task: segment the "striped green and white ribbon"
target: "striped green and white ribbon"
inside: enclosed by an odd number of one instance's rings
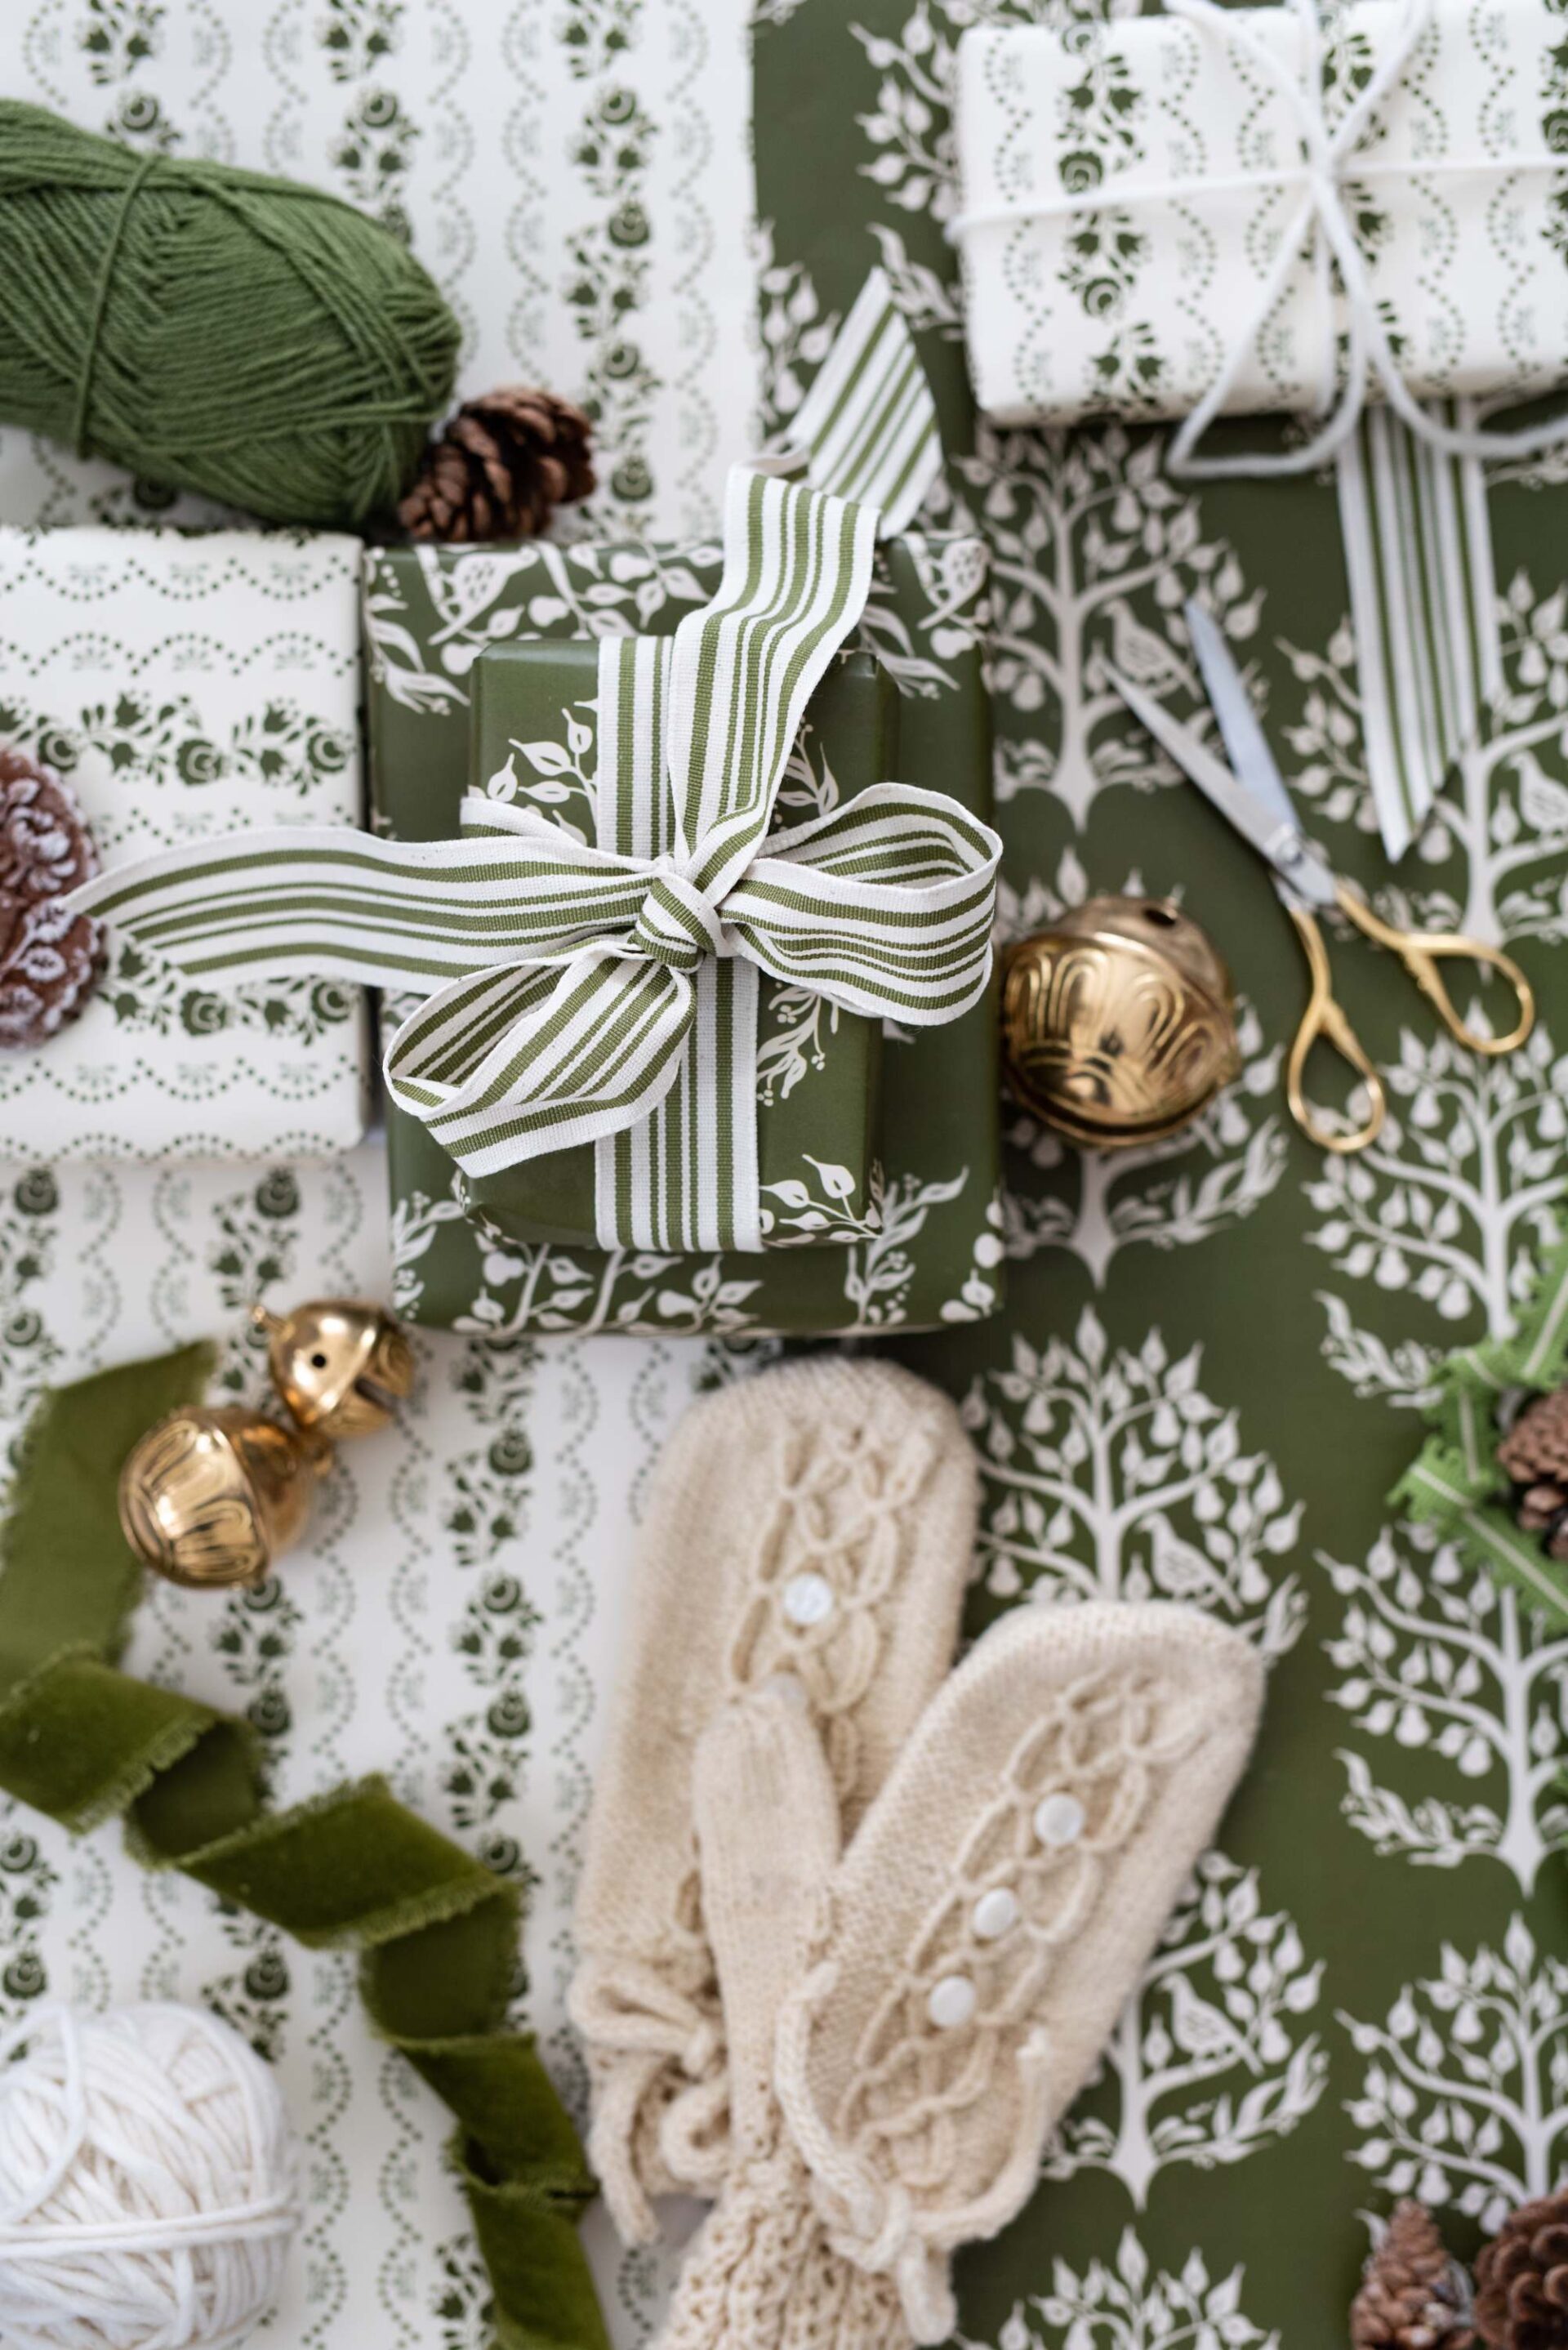
[[[1439,1377],[1437,1399],[1428,1414],[1436,1429],[1391,1496],[1411,1516],[1457,1544],[1472,1563],[1521,1591],[1528,1603],[1559,1627],[1568,1627],[1568,1576],[1561,1564],[1548,1558],[1541,1540],[1518,1526],[1509,1505],[1510,1481],[1497,1461],[1501,1407],[1509,1397],[1550,1391],[1568,1378],[1568,1243],[1546,1252],[1532,1298],[1512,1336],[1459,1350],[1447,1358]]]
[[[1420,827],[1451,764],[1478,737],[1484,711],[1502,689],[1494,575],[1483,469],[1478,458],[1454,456],[1422,441],[1386,408],[1368,408],[1338,454],[1337,486],[1357,660],[1365,750],[1380,834],[1390,858],[1401,857]],[[1444,404],[1434,411],[1444,425],[1474,429],[1474,408]]]
[[[724,573],[712,605],[684,621],[669,645],[618,639],[601,647],[598,841],[590,847],[534,811],[470,795],[457,841],[407,845],[300,827],[184,845],[99,877],[74,900],[203,980],[298,970],[423,994],[385,1055],[389,1091],[472,1174],[488,1173],[571,1145],[630,1138],[599,1157],[597,1222],[604,1243],[753,1249],[763,1245],[754,1135],[757,971],[800,984],[848,1010],[915,1026],[951,1021],[979,999],[989,976],[999,839],[947,796],[880,784],[830,815],[770,838],[777,786],[810,695],[865,605],[876,537],[913,513],[940,462],[931,395],[885,279],[873,275],[794,424],[802,483],[764,466],[735,468],[726,491]]]
[[[940,468],[941,453],[934,403],[912,339],[895,305],[887,276],[879,267],[871,271],[788,430],[786,447],[755,461],[762,472],[804,472],[814,485],[878,511],[880,536],[896,536],[910,525]]]
[[[692,972],[693,1005],[689,1041],[670,1088],[646,1117],[599,1139],[596,1148],[596,1231],[603,1246],[683,1252],[702,1248],[704,1233],[738,1227],[735,1202],[759,1197],[754,1118],[745,1111],[754,1094],[760,969],[748,957],[703,956]],[[598,659],[597,840],[601,848],[647,860],[673,855],[677,839],[672,799],[663,785],[664,711],[668,706],[673,645],[670,639],[603,639]]]

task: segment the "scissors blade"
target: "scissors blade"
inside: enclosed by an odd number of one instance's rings
[[[1254,794],[1192,732],[1172,717],[1161,703],[1124,677],[1107,662],[1105,671],[1113,687],[1159,744],[1293,892],[1317,906],[1335,903],[1335,884],[1297,827],[1286,795],[1284,819],[1269,801]]]
[[[1292,801],[1236,661],[1210,612],[1191,598],[1183,607],[1192,646],[1232,769],[1244,785],[1273,810],[1277,821],[1295,827],[1296,820]]]

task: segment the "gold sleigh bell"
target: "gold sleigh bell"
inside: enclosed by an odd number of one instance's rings
[[[269,1373],[287,1417],[284,1421],[242,1406],[182,1408],[165,1417],[140,1439],[125,1461],[119,1485],[119,1514],[126,1540],[144,1562],[173,1583],[200,1589],[258,1583],[304,1530],[317,1482],[331,1464],[336,1441],[386,1428],[413,1385],[414,1363],[407,1335],[385,1310],[368,1301],[336,1299],[309,1302],[281,1319],[256,1306],[253,1317],[267,1332]]]
[[[1107,896],[1090,899],[1048,930],[1014,944],[1004,957],[1002,999],[1003,1064],[1010,1090],[1023,1108],[1081,1146],[1110,1150],[1162,1139],[1191,1119],[1240,1072],[1241,1059],[1230,973],[1202,929],[1170,900]]]

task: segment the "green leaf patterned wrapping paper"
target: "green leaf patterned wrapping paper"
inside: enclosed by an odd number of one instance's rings
[[[397,1303],[411,1318],[442,1327],[494,1332],[579,1329],[813,1334],[939,1326],[993,1312],[1000,1295],[995,992],[962,1019],[909,1040],[890,1032],[883,1047],[880,1229],[861,1240],[773,1253],[676,1256],[515,1239],[468,1206],[450,1159],[410,1119],[389,1117]],[[366,583],[373,785],[379,821],[403,837],[441,837],[452,831],[469,772],[474,663],[487,647],[511,640],[617,633],[666,634],[717,585],[718,550],[587,546],[490,551],[389,549],[369,556]],[[859,637],[900,688],[898,780],[947,792],[982,816],[990,808],[989,721],[977,637],[986,581],[983,552],[974,539],[912,536],[884,547]],[[814,1203],[831,1212],[831,1189]]]
[[[1179,418],[1197,407],[1238,348],[1224,413],[1315,408],[1348,326],[1346,299],[1314,250],[1301,88],[1321,78],[1328,130],[1337,132],[1386,70],[1393,84],[1350,140],[1343,165],[1346,219],[1401,377],[1416,397],[1530,394],[1562,381],[1568,331],[1561,147],[1564,86],[1560,14],[1542,0],[1502,0],[1481,18],[1459,0],[1438,0],[1401,69],[1395,53],[1415,19],[1389,0],[1358,0],[1337,18],[1315,75],[1300,15],[1281,6],[1187,20],[1160,12],[1097,26],[1075,17],[1065,31],[984,22],[960,44],[956,119],[971,369],[981,406],[1000,421],[1071,421],[1094,413]]]
[[[87,528],[34,533],[0,529],[0,741],[58,771],[78,799],[104,868],[174,842],[272,823],[358,824],[361,815],[357,541],[344,536],[223,532],[203,535]],[[237,1158],[283,1149],[308,1157],[345,1152],[363,1135],[369,1079],[368,1020],[360,991],[304,978],[212,992],[124,940],[109,939],[105,972],[81,1015],[38,1046],[0,1055],[0,1127],[42,1156],[107,1159]]]
[[[956,46],[969,26],[1036,20],[1034,0],[800,0],[755,36],[759,201],[770,234],[763,321],[781,415],[799,398],[789,322],[805,313],[832,328],[876,254],[917,328],[952,456],[941,519],[984,534],[992,560],[992,678],[1008,929],[1025,932],[1094,889],[1177,890],[1230,962],[1240,993],[1244,1074],[1201,1121],[1166,1145],[1100,1158],[1069,1151],[1020,1116],[1006,1129],[1007,1299],[998,1319],[900,1350],[958,1399],[981,1455],[984,1496],[971,1631],[1011,1606],[1166,1595],[1248,1628],[1272,1666],[1257,1758],[1020,2220],[960,2262],[961,2339],[969,2350],[1341,2349],[1370,2230],[1401,2193],[1425,2197],[1465,2259],[1513,2200],[1557,2184],[1568,2165],[1567,1638],[1386,1499],[1417,1447],[1437,1367],[1457,1345],[1506,1336],[1568,1205],[1568,762],[1562,463],[1454,467],[1466,504],[1490,702],[1397,876],[1379,849],[1365,760],[1362,680],[1333,476],[1188,488],[1169,478],[1158,429],[994,430],[971,412],[954,257],[941,233],[959,201],[950,105]],[[1305,1000],[1303,962],[1262,868],[1131,724],[1105,676],[1111,662],[1190,719],[1204,710],[1180,609],[1194,592],[1220,618],[1309,828],[1389,916],[1506,941],[1538,990],[1540,1023],[1523,1051],[1490,1063],[1457,1050],[1393,962],[1337,933],[1329,941],[1336,988],[1388,1087],[1390,1120],[1375,1149],[1344,1162],[1313,1152],[1283,1116],[1280,1063]],[[1458,999],[1497,1021],[1504,1008],[1479,987]],[[1215,445],[1247,446],[1257,427],[1229,423]]]
[[[878,1227],[875,1201],[883,1180],[877,1161],[882,1041],[879,1024],[836,1009],[805,989],[765,979],[761,990],[758,1038],[758,1170],[766,1238],[780,1246],[868,1237]],[[489,797],[535,807],[590,843],[596,839],[597,653],[594,644],[500,648],[483,656],[475,669],[471,781]],[[815,696],[777,800],[778,829],[823,813],[873,783],[896,777],[898,694],[883,666],[865,652],[840,656]],[[472,1205],[509,1240],[596,1247],[595,1147],[585,1145],[472,1180]]]

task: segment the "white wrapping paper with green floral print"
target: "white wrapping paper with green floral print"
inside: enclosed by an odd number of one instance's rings
[[[962,186],[956,233],[964,261],[969,358],[979,406],[1001,422],[1073,421],[1096,413],[1170,419],[1190,414],[1237,355],[1222,411],[1233,414],[1313,410],[1342,364],[1347,305],[1310,211],[1303,124],[1315,101],[1330,137],[1408,27],[1413,35],[1407,60],[1338,166],[1338,196],[1400,376],[1414,396],[1527,396],[1562,381],[1568,348],[1568,60],[1561,9],[1540,0],[1495,0],[1484,9],[1443,0],[1413,13],[1401,0],[1358,0],[1325,28],[1322,65],[1312,74],[1302,14],[1272,7],[1206,13],[1200,24],[1172,14],[967,31],[959,47],[955,123]],[[1296,246],[1278,299],[1266,298],[1283,238]],[[1277,80],[1259,66],[1259,49],[1285,68]]]
[[[176,840],[278,822],[358,823],[362,809],[358,738],[358,542],[343,536],[84,528],[38,532],[0,529],[0,741],[38,758],[64,776],[80,804],[105,868]],[[42,1157],[112,1159],[244,1158],[280,1149],[321,1157],[351,1148],[365,1131],[369,1026],[360,992],[305,978],[209,993],[122,939],[109,938],[102,977],[80,1015],[42,1045],[0,1054],[0,1130]]]

